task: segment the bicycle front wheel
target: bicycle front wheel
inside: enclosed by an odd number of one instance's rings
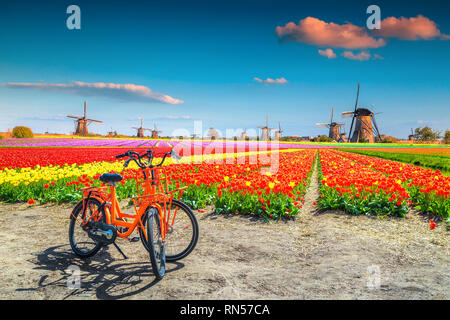
[[[94,198],[90,198],[89,200],[83,200],[78,203],[73,212],[70,219],[69,230],[69,240],[71,248],[76,255],[82,258],[87,258],[93,256],[100,250],[103,245],[99,242],[97,242],[88,236],[88,230],[84,224],[89,220],[102,222],[106,222],[106,216],[100,201]],[[83,213],[83,201],[85,210]]]
[[[172,202],[171,208],[167,210],[169,214],[169,219],[165,239],[165,245],[166,261],[176,261],[184,258],[192,252],[197,243],[199,235],[199,229],[198,222],[192,210],[187,205],[180,201],[174,199]],[[140,237],[143,241],[144,246],[148,251],[149,249],[141,231]],[[145,218],[143,222],[145,224]]]
[[[147,209],[146,213],[146,217],[145,221],[148,240],[147,241],[148,249],[152,266],[153,273],[155,274],[156,278],[160,280],[164,277],[165,273],[165,265],[166,261],[165,250],[165,245],[162,240],[160,218],[159,213],[157,209],[153,207]]]

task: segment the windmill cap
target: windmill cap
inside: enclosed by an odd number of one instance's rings
[[[364,108],[358,108],[356,111],[356,115],[359,116],[372,116],[373,114],[373,112],[368,109]]]

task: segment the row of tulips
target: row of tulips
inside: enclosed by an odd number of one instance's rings
[[[169,165],[164,167],[164,172],[170,182],[170,188],[177,188],[181,186],[188,186],[183,195],[183,200],[195,209],[201,208],[210,204],[214,205],[218,213],[233,213],[254,214],[269,219],[278,219],[282,217],[292,217],[298,214],[303,202],[306,189],[315,157],[316,151],[311,149],[298,151],[290,150],[279,155],[278,170],[273,172],[267,169],[267,163],[249,161],[249,157],[235,158],[236,162],[219,164],[206,162],[199,164],[186,163],[182,164],[172,164],[169,158]],[[37,166],[33,168],[5,169],[0,173],[0,201],[39,203],[54,202],[75,202],[81,199],[81,188],[88,186],[98,186],[102,185],[98,178],[103,172],[121,172],[123,162],[115,161],[101,161],[81,164]],[[140,170],[132,167],[122,173],[124,178],[117,189],[117,194],[120,200],[137,196],[136,179],[142,178]]]
[[[395,180],[405,188],[409,193],[411,202],[415,205],[415,208],[425,213],[432,213],[447,219],[450,217],[450,177],[444,176],[441,172],[423,168],[408,164],[357,154],[338,151],[333,151],[337,154],[357,163],[372,169],[374,171],[382,173],[390,179]]]
[[[304,150],[295,152],[288,152],[280,154],[278,170],[271,172],[260,162],[252,165],[247,157],[233,164],[216,164],[212,163],[192,164],[173,164],[164,168],[164,173],[169,182],[169,190],[185,186],[189,187],[183,192],[182,200],[196,210],[213,204],[217,213],[228,213],[251,214],[268,219],[290,218],[297,215],[304,202],[304,196],[310,178],[316,151],[312,150]],[[123,184],[118,190],[119,198],[130,198],[136,196],[137,190],[135,181],[143,178],[140,171],[135,169],[125,170]],[[71,184],[87,186],[100,184],[95,180],[96,176],[93,180],[86,178],[71,182]]]
[[[113,147],[97,148],[85,147],[81,148],[63,147],[53,148],[48,147],[44,148],[0,148],[0,170],[5,169],[12,170],[22,168],[30,168],[52,166],[64,166],[74,164],[78,165],[101,161],[115,161],[115,156],[128,150],[129,147]],[[237,154],[249,152],[256,153],[262,153],[270,151],[276,151],[289,149],[283,144],[278,144],[261,145],[245,143],[240,145],[234,144],[225,145],[225,143],[211,145],[194,145],[190,143],[177,143],[175,150],[179,154],[187,159],[194,157],[201,157],[206,158],[210,156],[220,156],[228,154]],[[159,156],[173,149],[166,142],[162,140],[158,143],[158,147],[150,148]],[[151,147],[136,147],[131,149],[137,152],[142,153]]]
[[[402,186],[400,181],[376,171],[372,170],[367,166],[347,158],[334,151],[322,150],[320,152],[319,172],[320,186],[320,197],[318,201],[319,208],[324,210],[335,209],[342,209],[353,214],[378,215],[403,216],[407,214],[410,201],[410,196],[406,189]]]

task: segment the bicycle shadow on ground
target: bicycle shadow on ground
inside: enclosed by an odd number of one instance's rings
[[[155,277],[152,271],[150,262],[130,262],[124,259],[114,259],[109,252],[112,248],[102,248],[95,256],[85,259],[78,258],[72,251],[69,245],[60,245],[51,247],[42,252],[35,254],[35,258],[28,260],[37,266],[33,270],[43,270],[51,272],[41,277],[36,288],[20,288],[15,291],[40,291],[46,288],[54,290],[59,288],[68,292],[60,299],[66,299],[70,297],[79,298],[91,298],[94,291],[97,299],[117,299],[126,298],[141,293],[155,285],[158,281]],[[80,268],[80,288],[70,290],[68,284],[72,283],[73,275],[66,269],[75,267]],[[184,264],[180,262],[166,262],[166,274],[184,268]],[[51,273],[52,272],[58,272],[57,275]]]

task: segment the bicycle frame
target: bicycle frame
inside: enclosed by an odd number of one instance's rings
[[[150,168],[148,167],[142,170],[144,177],[143,186],[141,195],[132,199],[135,204],[136,211],[141,207],[147,208],[150,205],[157,208],[159,213],[162,239],[164,242],[167,231],[169,228],[170,212],[167,208],[171,208],[174,197],[174,193],[179,192],[178,199],[180,199],[183,191],[188,186],[169,191],[168,188],[168,180],[166,175],[165,180],[161,180],[161,167],[156,167]],[[178,208],[176,206],[175,209],[170,226],[173,226]],[[138,188],[138,194],[140,191],[139,182],[137,182]],[[144,205],[140,202],[144,200]]]
[[[144,180],[139,182],[136,178],[139,196],[132,198],[136,214],[134,215],[122,212],[116,196],[116,186],[113,182],[107,186],[83,188],[83,214],[86,209],[85,204],[87,204],[89,198],[97,199],[105,209],[106,223],[112,225],[127,228],[126,232],[121,232],[117,229],[117,236],[123,238],[128,238],[137,227],[141,229],[147,241],[148,239],[147,233],[143,224],[142,219],[148,207],[154,207],[158,210],[161,228],[161,233],[162,241],[165,240],[166,233],[169,227],[170,213],[166,208],[171,208],[172,201],[174,198],[174,193],[179,191],[178,199],[180,199],[183,191],[188,186],[168,191],[168,182],[166,177],[165,184],[161,181],[160,168],[148,168],[142,169]],[[98,212],[82,223],[84,224],[96,217],[98,218]],[[170,225],[173,226],[175,219],[177,208],[176,207]],[[133,220],[129,222],[123,219],[130,219]],[[143,185],[140,189],[139,185]]]

